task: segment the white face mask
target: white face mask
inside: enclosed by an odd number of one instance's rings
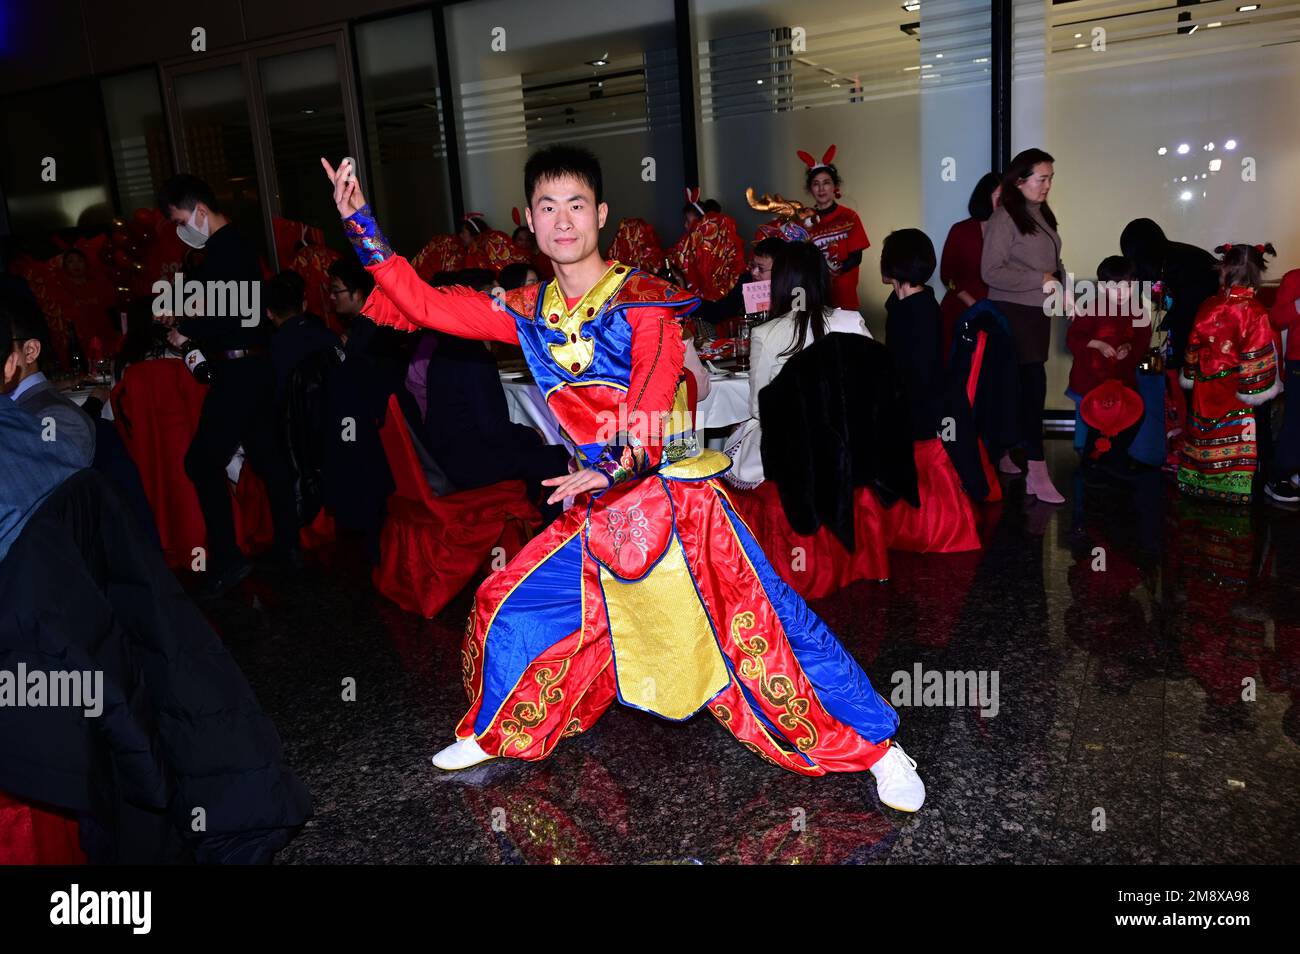
[[[189,222],[177,225],[177,237],[190,247],[198,249],[203,248],[207,241],[210,233],[210,223],[206,215],[201,227],[194,224],[198,214],[197,209],[191,215]]]

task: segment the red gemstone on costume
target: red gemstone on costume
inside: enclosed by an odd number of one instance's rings
[[[625,268],[620,266],[620,267],[615,268],[615,270],[614,270],[616,274],[622,274],[625,270]]]
[[[589,307],[586,312],[587,316],[590,317],[594,315],[595,308]]]
[[[556,314],[551,314],[549,317],[549,321],[553,324],[558,323],[560,317]]]
[[[571,342],[576,343],[577,339],[577,337],[576,333],[571,333]]]
[[[580,369],[580,363],[574,362],[571,366],[571,371],[576,374]]]

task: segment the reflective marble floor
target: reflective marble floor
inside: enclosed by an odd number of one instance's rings
[[[273,585],[254,577],[209,612],[283,735],[286,759],[314,794],[315,817],[279,857],[281,863],[534,863],[1297,862],[1300,850],[1300,514],[1261,506],[1245,512],[1179,500],[1158,473],[1124,483],[1079,475],[1068,442],[1051,441],[1048,460],[1068,502],[1059,508],[1024,502],[1023,479],[1009,483],[1005,503],[985,508],[986,549],[973,554],[895,557],[889,583],[861,583],[814,604],[888,699],[919,671],[997,673],[996,705],[927,705],[924,693],[908,694],[898,739],[918,762],[930,796],[922,812],[908,816],[880,806],[870,774],[802,778],[777,770],[742,748],[706,713],[679,725],[615,705],[592,730],[565,742],[543,763],[495,761],[449,776],[431,767],[427,757],[447,742],[464,705],[458,650],[470,589],[431,622],[401,611],[373,592],[361,561],[339,547],[316,554],[303,578]],[[355,679],[356,701],[343,701],[344,679]]]

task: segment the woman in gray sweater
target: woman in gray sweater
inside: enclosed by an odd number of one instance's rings
[[[980,274],[990,290],[988,297],[1008,319],[1020,368],[1020,431],[1028,462],[1027,492],[1045,503],[1061,503],[1064,499],[1051,482],[1043,455],[1043,413],[1046,395],[1046,363],[1050,341],[1051,318],[1045,306],[1052,282],[1064,282],[1066,273],[1060,258],[1061,243],[1055,217],[1046,200],[1053,180],[1053,157],[1041,149],[1028,149],[1015,156],[1003,177],[1000,205],[989,219],[985,230]],[[999,464],[1003,473],[1020,473],[1008,455]]]

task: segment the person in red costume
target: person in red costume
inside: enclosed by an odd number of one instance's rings
[[[730,463],[720,452],[699,449],[689,415],[690,379],[680,321],[699,301],[653,275],[601,257],[597,243],[608,214],[598,160],[586,149],[555,144],[533,154],[523,170],[529,224],[556,271],[556,280],[508,291],[499,300],[461,288],[430,288],[388,244],[346,163],[337,171],[322,158],[348,238],[377,284],[364,310],[381,324],[519,344],[547,403],[577,451],[570,473],[546,479],[552,503],[573,497],[573,505],[478,588],[465,637],[461,665],[470,708],[455,729],[456,740],[432,759],[440,769],[460,769],[496,757],[542,760],[565,738],[589,729],[614,700],[678,722],[705,708],[748,748],[777,766],[813,777],[833,771],[873,771],[882,803],[915,812],[924,801],[924,787],[910,758],[893,741],[899,716],[872,687],[856,660],[777,574],[736,512],[718,478]]]
[[[859,217],[854,210],[838,204],[842,180],[833,162],[837,146],[831,145],[818,163],[809,153],[800,150],[797,154],[806,166],[805,187],[813,199],[819,220],[809,229],[811,240],[824,252],[832,277],[832,306],[849,310],[859,310],[858,281],[862,252],[870,246],[870,241]]]

